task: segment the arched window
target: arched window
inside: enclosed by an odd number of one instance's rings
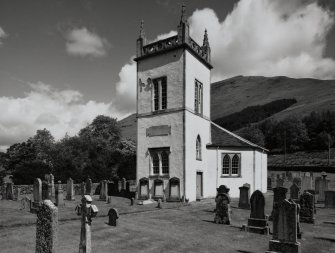
[[[162,173],[164,174],[168,174],[169,172],[169,157],[166,151],[164,151],[161,153],[162,169]]]
[[[240,162],[239,160],[239,156],[235,154],[232,159],[232,173],[230,174],[234,175],[238,175],[239,173],[239,166]]]
[[[159,174],[159,157],[157,153],[155,153],[157,152],[153,153],[152,157],[153,173],[154,174]]]
[[[201,160],[201,139],[199,135],[198,134],[196,141],[196,158],[197,160]]]
[[[226,154],[223,158],[222,165],[222,174],[227,175],[229,175],[230,165],[230,159],[229,155]]]

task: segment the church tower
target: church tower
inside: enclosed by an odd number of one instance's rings
[[[211,142],[210,104],[210,72],[212,68],[210,61],[210,47],[207,32],[205,30],[202,46],[198,45],[189,35],[189,27],[185,11],[185,6],[183,6],[180,22],[177,28],[177,35],[148,44],[145,37],[143,20],[141,23],[140,34],[137,40],[137,54],[135,60],[137,64],[137,167],[138,199],[163,198],[169,201],[187,199],[191,201],[208,195],[206,185],[211,184],[210,180],[217,175],[207,169],[208,160],[206,145]]]

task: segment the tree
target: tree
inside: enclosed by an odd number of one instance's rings
[[[264,140],[265,139],[264,136],[263,132],[256,126],[250,126],[243,128],[238,131],[237,130],[237,134],[243,138],[256,144],[263,147],[265,143]]]

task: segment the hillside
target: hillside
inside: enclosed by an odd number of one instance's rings
[[[262,105],[280,99],[296,99],[297,103],[282,111],[273,115],[274,118],[280,120],[292,114],[298,114],[302,116],[306,115],[313,111],[331,110],[335,112],[335,80],[300,79],[289,78],[283,76],[277,77],[245,76],[238,76],[211,84],[211,118],[214,120],[240,111],[250,106]]]
[[[213,121],[220,118],[239,112],[248,107],[262,105],[275,101],[283,99],[295,99],[297,102],[285,109],[273,115],[274,118],[280,120],[290,115],[295,114],[302,116],[310,114],[310,112],[328,110],[335,111],[335,80],[299,79],[290,78],[282,76],[278,77],[245,76],[238,76],[211,84],[211,117]],[[123,136],[131,139],[136,140],[136,116],[133,114],[120,121]]]

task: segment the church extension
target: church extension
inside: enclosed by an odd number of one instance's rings
[[[239,197],[239,187],[246,183],[250,184],[250,191],[259,190],[266,193],[267,171],[267,150],[246,140],[210,121],[210,95],[211,73],[211,51],[206,30],[204,36],[203,45],[199,46],[189,35],[189,26],[183,5],[182,13],[177,35],[147,45],[142,22],[139,38],[137,40],[137,55],[135,59],[137,63],[137,164],[136,179],[138,183],[137,199],[151,199],[165,198],[169,201],[178,201],[187,199],[192,201],[204,198],[215,197],[217,188],[221,185],[227,185],[230,189],[230,197]]]

